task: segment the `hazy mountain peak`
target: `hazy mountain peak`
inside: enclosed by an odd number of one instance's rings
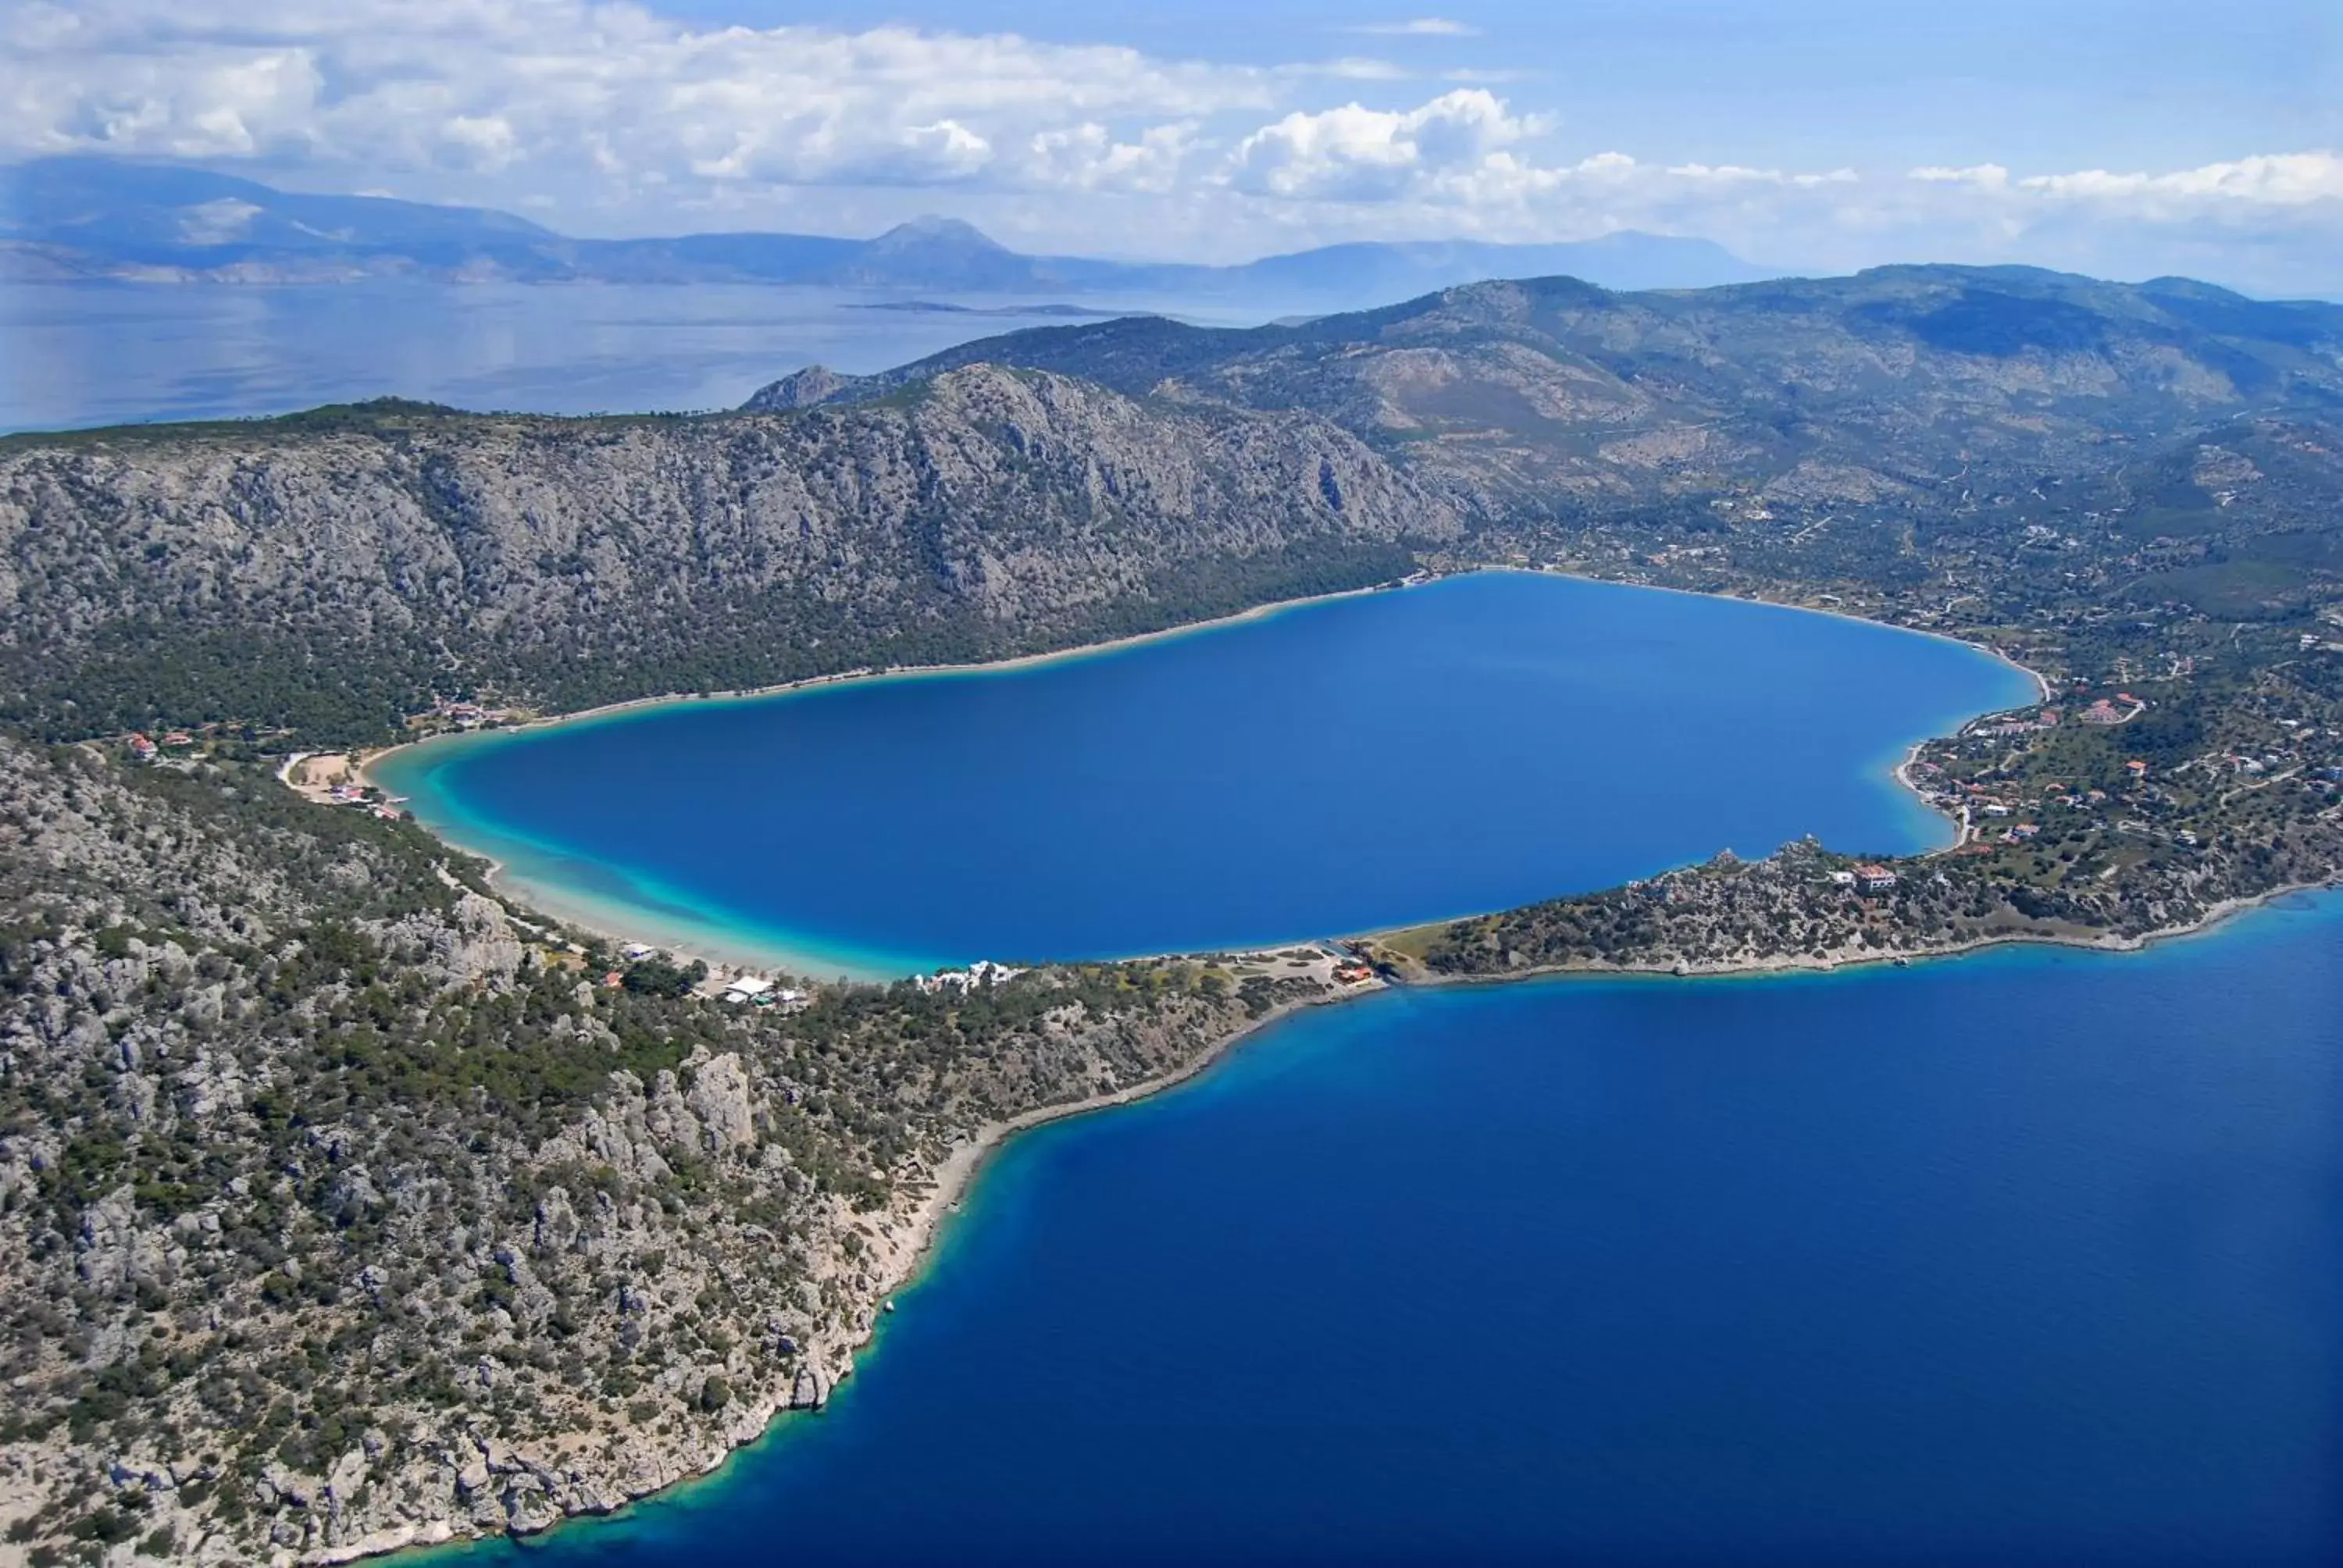
[[[1768,276],[1708,241],[1623,231],[1591,242],[1520,246],[1471,240],[1356,241],[1232,266],[1023,256],[957,217],[922,215],[871,238],[750,232],[608,240],[568,238],[508,213],[370,197],[287,193],[248,180],[170,165],[75,156],[0,168],[0,275],[49,278],[232,278],[237,281],[354,281],[375,276],[639,283],[757,282],[1018,294],[1099,294],[1259,304],[1275,311],[1358,308],[1484,279],[1569,274],[1613,289],[1692,288]]]
[[[962,220],[937,215],[920,215],[888,229],[870,243],[872,249],[880,251],[947,246],[1001,255],[1011,254],[1008,249],[972,225]]]

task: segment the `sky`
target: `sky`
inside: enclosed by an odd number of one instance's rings
[[[923,212],[964,217],[1021,250],[1223,262],[1349,239],[1574,240],[1623,229],[1704,236],[1763,264],[1822,273],[1892,261],[2031,262],[2127,279],[2178,272],[2265,293],[2343,297],[2343,6],[2333,0],[1804,0],[1438,1],[1436,10],[1314,0],[968,0],[872,5],[781,0],[0,0],[0,159],[86,152],[178,161],[301,188],[502,206],[571,234],[609,236],[749,228],[866,235]]]

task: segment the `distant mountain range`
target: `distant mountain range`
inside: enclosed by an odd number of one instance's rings
[[[1680,508],[1706,528],[1710,498],[1754,493],[1765,508],[1942,508],[1963,488],[1997,483],[2024,495],[2035,472],[2061,474],[2069,487],[2140,465],[2139,453],[2216,421],[2266,417],[2332,420],[2343,412],[2343,305],[2259,301],[2182,277],[2127,285],[2018,266],[1897,266],[1829,279],[1785,279],[1700,291],[1613,293],[1565,276],[1478,283],[1359,313],[1328,315],[1299,325],[1221,329],[1145,317],[1020,330],[970,342],[876,376],[845,376],[813,365],[764,387],[745,405],[751,412],[832,407],[900,397],[976,364],[1080,378],[1156,406],[1310,413],[1350,431],[1469,515],[1521,518]],[[2322,543],[2294,560],[2343,572],[2343,545]]]
[[[71,156],[0,167],[0,277],[18,281],[336,282],[405,277],[456,281],[800,284],[1024,295],[1156,295],[1348,308],[1495,277],[1567,275],[1614,289],[1701,287],[1772,276],[1707,240],[1624,232],[1574,244],[1516,246],[1464,241],[1343,244],[1226,266],[1020,255],[956,219],[921,216],[870,239],[773,233],[733,233],[618,240],[573,239],[507,212],[361,196],[291,194],[244,178],[179,167]]]

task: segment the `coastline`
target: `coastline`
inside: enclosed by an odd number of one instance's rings
[[[639,906],[602,906],[591,897],[542,883],[513,869],[504,859],[458,845],[427,827],[434,838],[487,862],[486,881],[500,897],[546,918],[548,921],[606,940],[621,949],[638,942],[684,959],[706,962],[712,975],[758,974],[799,980],[812,984],[840,983],[883,984],[909,974],[930,972],[935,966],[904,969],[889,958],[870,961],[772,943],[748,941],[734,945],[720,932],[665,927]]]
[[[1508,564],[1476,567],[1468,570],[1505,571],[1637,588],[1815,615],[1938,640],[1988,656],[2029,678],[2036,687],[2037,703],[2055,699],[2056,687],[2048,677],[1993,646],[1933,628],[1909,626],[1840,608],[1825,607],[1778,599],[1718,593],[1660,584],[1636,582],[1558,568],[1531,567]],[[2005,709],[1989,711],[1976,717],[1988,718]]]
[[[1242,1046],[1288,1018],[1312,1008],[1338,1005],[1395,989],[1390,982],[1378,980],[1343,990],[1282,1002],[1212,1042],[1188,1063],[1148,1080],[1079,1101],[1037,1107],[1006,1119],[981,1124],[969,1137],[953,1145],[930,1178],[931,1190],[920,1200],[903,1223],[902,1253],[890,1258],[882,1289],[890,1293],[915,1281],[932,1257],[946,1223],[993,1158],[1018,1134],[1054,1122],[1143,1101],[1192,1081],[1217,1066]],[[869,1342],[869,1332],[856,1345]]]
[[[1102,656],[1261,620],[1304,608],[1423,586],[1436,577],[1273,601],[1207,620],[993,661],[851,669],[758,688],[649,696],[567,712],[545,714],[494,729],[445,732],[350,753],[353,778],[393,796],[397,791],[373,770],[391,759],[451,742],[470,742],[705,702],[745,703],[852,684],[971,677],[1022,670]],[[640,910],[604,910],[588,896],[536,882],[492,851],[469,847],[417,817],[418,824],[441,844],[486,862],[488,884],[505,897],[562,923],[621,944],[640,942],[732,972],[771,971],[818,982],[824,978],[874,984],[929,971],[937,966],[922,961],[910,970],[900,970],[891,957],[869,964],[779,942],[729,946],[699,932],[661,930],[656,919],[642,920]],[[317,798],[291,782],[291,769],[316,753],[293,753],[277,770],[278,780],[306,798]],[[1132,954],[1119,961],[1176,955]]]
[[[1399,985],[1428,989],[1493,984],[1573,976],[1638,976],[1667,980],[1733,979],[1797,974],[1827,974],[1842,970],[1947,960],[2001,947],[2055,947],[2116,955],[2139,953],[2159,943],[2203,934],[2231,919],[2291,895],[2343,890],[2343,874],[2317,880],[2285,884],[2258,894],[2218,900],[2192,920],[2131,937],[2112,935],[2090,938],[2050,932],[2011,931],[1936,945],[1865,950],[1816,958],[1805,953],[1674,964],[1620,962],[1594,960],[1531,966],[1502,972],[1449,974],[1433,971],[1413,961]],[[1421,926],[1360,935],[1344,940],[1368,945]]]
[[[895,1293],[916,1281],[936,1256],[949,1224],[991,1161],[1019,1134],[1059,1121],[1141,1102],[1201,1077],[1273,1026],[1306,1010],[1418,987],[1425,990],[1628,976],[1655,980],[1747,979],[1835,971],[1927,960],[1950,960],[2004,946],[2066,947],[2116,956],[2136,953],[2166,940],[2204,934],[2240,915],[2290,895],[2343,888],[2340,877],[2275,888],[2252,897],[2221,900],[2191,922],[2131,938],[2092,940],[2017,932],[1935,948],[1872,952],[1826,960],[1786,957],[1748,960],[1681,970],[1673,966],[1590,963],[1547,966],[1485,975],[1429,975],[1374,982],[1281,1003],[1210,1042],[1187,1063],[1151,1079],[1078,1101],[1042,1106],[980,1126],[950,1149],[930,1176],[928,1191],[886,1215],[877,1239],[884,1253],[877,1294],[860,1330],[850,1341],[830,1348],[841,1361],[838,1382],[852,1377],[855,1353],[870,1344]],[[735,1452],[774,1436],[781,1416],[798,1412],[779,1402],[734,1431],[724,1450],[607,1510],[564,1514],[528,1536],[608,1517],[646,1499],[668,1497],[720,1474]],[[456,1553],[523,1537],[519,1532],[464,1535],[443,1520],[394,1541],[362,1543],[302,1559],[310,1563],[344,1563],[399,1553],[416,1563],[454,1562]]]
[[[2135,952],[2167,939],[2196,934],[2288,894],[2343,885],[2343,878],[2279,887],[2249,898],[2220,900],[2190,922],[2132,938],[2087,938],[2017,930],[1936,946],[1865,950],[1816,958],[1802,953],[1694,965],[1579,961],[1485,974],[1443,975],[1423,970],[1284,1001],[1205,1043],[1190,1060],[1156,1077],[1081,1100],[1041,1106],[979,1126],[953,1143],[925,1176],[926,1191],[877,1216],[877,1286],[853,1332],[828,1343],[809,1346],[809,1358],[836,1365],[838,1382],[852,1376],[856,1352],[871,1343],[894,1293],[917,1281],[936,1257],[952,1219],[993,1159],[1020,1133],[1051,1123],[1145,1101],[1196,1079],[1273,1026],[1302,1010],[1397,989],[1500,984],[1574,977],[1640,976],[1654,979],[1709,979],[1811,973],[1957,957],[1999,946],[2061,946],[2109,953]],[[743,691],[642,698],[467,735],[503,734],[706,700],[747,701],[858,681],[911,679],[994,673],[1068,661],[1259,619],[1307,605],[1391,590],[1371,588],[1276,602],[1201,623],[994,662],[848,671]],[[1989,646],[1845,611],[1536,568],[1504,566],[1471,568],[1564,577],[1609,587],[1643,588],[1825,616],[1938,639],[1988,656],[2027,677],[2045,700],[2053,690],[2048,678]],[[522,913],[624,941],[649,937],[610,918],[579,919],[563,911],[560,893],[542,890],[489,855],[491,884]],[[744,1421],[702,1464],[661,1480],[628,1501],[669,1495],[720,1472],[732,1452],[771,1437],[792,1407],[785,1398]],[[306,1559],[322,1562],[488,1544],[498,1536],[461,1534],[441,1521],[428,1532]],[[389,756],[458,737],[434,736],[366,753],[355,761],[360,777]],[[1911,743],[1890,776],[1917,798],[1909,769],[1931,737]],[[739,968],[739,955],[663,941],[673,951]],[[1969,829],[1959,818],[1931,807],[1927,811],[1954,824],[1956,848]],[[1411,926],[1367,933],[1345,940],[1370,944]],[[551,1528],[608,1512],[565,1514]]]
[[[1275,601],[1201,622],[989,662],[857,668],[759,688],[649,696],[561,713],[548,713],[495,729],[437,734],[354,754],[352,772],[361,781],[397,794],[375,769],[399,758],[411,760],[427,748],[462,744],[707,702],[746,703],[860,683],[989,676],[1080,660],[1272,618],[1292,610],[1487,573],[1555,578],[1606,588],[1664,593],[1825,617],[1877,629],[1931,638],[1989,658],[2027,677],[2044,700],[2053,692],[2050,678],[1988,645],[1838,609],[1505,563],[1480,563],[1425,578]],[[679,920],[671,925],[640,904],[602,899],[528,876],[494,849],[475,848],[427,821],[425,829],[448,846],[488,862],[489,886],[567,924],[620,944],[642,942],[719,970],[875,983],[934,970],[941,962],[904,955],[828,951],[787,931],[769,940],[727,932],[719,917],[695,920],[686,900],[673,900]],[[1959,817],[1926,803],[1907,770],[1935,735],[1910,742],[1901,761],[1885,769],[1926,820],[1947,823],[1952,841],[1918,853],[1944,854],[1967,841],[1968,827]],[[1132,952],[1102,961],[1125,961],[1181,955]],[[2015,709],[1987,709],[1976,718]]]
[[[985,1122],[951,1145],[927,1178],[929,1188],[914,1201],[886,1211],[864,1242],[879,1254],[878,1283],[857,1332],[842,1341],[807,1346],[809,1365],[829,1361],[838,1369],[821,1401],[807,1410],[782,1399],[764,1404],[726,1436],[724,1449],[633,1495],[613,1508],[568,1513],[534,1530],[469,1533],[445,1519],[413,1528],[403,1539],[357,1543],[302,1557],[303,1563],[337,1563],[393,1557],[418,1564],[461,1562],[465,1553],[508,1541],[531,1539],[614,1516],[641,1502],[678,1497],[697,1484],[715,1483],[737,1452],[777,1436],[783,1416],[820,1413],[835,1387],[852,1379],[860,1352],[871,1344],[896,1293],[916,1282],[936,1257],[950,1222],[992,1160],[1018,1135],[1056,1122],[1147,1101],[1200,1078],[1276,1025],[1309,1009],[1336,1005],[1397,989],[1378,979],[1281,1002],[1212,1040],[1185,1063],[1151,1078],[1082,1100],[1042,1105],[999,1121]],[[1230,953],[1223,958],[1267,957],[1267,953]]]
[[[427,736],[368,751],[359,773],[391,756],[449,739],[510,736],[531,730],[606,719],[671,706],[758,701],[834,686],[1004,673],[1097,657],[1150,644],[1169,641],[1269,618],[1305,607],[1404,589],[1419,583],[1389,583],[1272,601],[1210,619],[995,660],[933,665],[864,667],[755,688],[646,696],[558,713],[548,713],[496,728]]]

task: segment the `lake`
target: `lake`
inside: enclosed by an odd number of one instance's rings
[[[375,774],[443,837],[500,859],[519,891],[599,926],[824,974],[898,975],[973,960],[1072,960],[1271,944],[1461,915],[1614,884],[1726,850],[1762,855],[1809,831],[1850,852],[1909,853],[1948,840],[1951,828],[1890,777],[1909,743],[2034,697],[2029,676],[1972,648],[1862,622],[1743,602],[1527,574],[1493,573],[1305,605],[1200,631],[1014,668],[856,681],[753,699],[686,701],[528,729],[434,742],[394,755]]]
[[[982,1177],[939,1255],[824,1415],[789,1418],[713,1479],[618,1517],[452,1553],[468,1568],[510,1562],[660,1568],[776,1564],[1587,1562],[1754,1564],[2321,1564],[2343,1556],[2343,898],[2300,899],[2139,956],[2013,949],[1899,970],[1755,980],[1584,979],[1382,996],[1290,1019],[1177,1091],[1019,1138]]]
[[[757,387],[810,362],[862,374],[906,363],[962,342],[1065,318],[1018,310],[1051,301],[804,286],[367,284],[328,286],[0,285],[0,432],[170,419],[246,417],[392,394],[471,408],[561,414],[734,407]],[[1139,297],[1081,301],[1086,309],[1173,313],[1205,325],[1257,325],[1280,308]],[[1004,316],[901,310],[914,300],[1009,310]]]

